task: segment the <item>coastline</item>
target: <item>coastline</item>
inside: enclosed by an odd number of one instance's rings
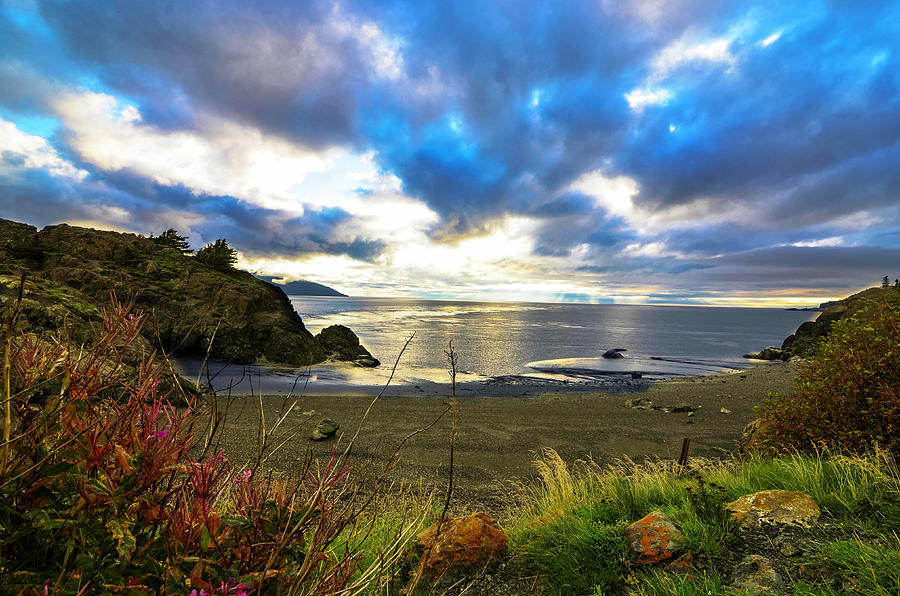
[[[753,407],[761,405],[770,392],[790,392],[798,364],[773,361],[732,372],[671,379],[629,387],[627,392],[586,387],[508,386],[483,387],[483,393],[473,394],[458,390],[458,436],[455,448],[456,501],[472,506],[484,506],[502,501],[512,483],[532,483],[536,474],[532,462],[535,453],[544,448],[554,448],[568,464],[588,457],[601,464],[625,457],[636,460],[679,457],[683,438],[691,438],[691,457],[720,457],[733,450],[744,426],[757,417]],[[323,394],[308,386],[309,394],[287,400],[283,395],[252,398],[243,395],[226,400],[220,396],[220,408],[228,410],[221,446],[232,463],[240,467],[253,458],[259,425],[258,406],[260,401],[269,427],[285,411],[291,410],[272,438],[272,444],[283,446],[272,454],[267,465],[278,472],[296,470],[308,450],[320,461],[326,460],[335,448],[342,449],[355,431],[373,396],[357,387],[347,387],[345,391]],[[417,395],[390,387],[372,409],[353,450],[352,466],[364,474],[379,471],[406,435],[427,426],[448,407],[449,385],[435,384]],[[451,417],[445,414],[431,429],[408,440],[390,477],[394,481],[419,482],[438,488],[446,485]],[[626,398],[645,398],[662,408],[687,403],[697,408],[693,415],[624,407]],[[307,438],[320,419],[329,417],[341,424],[337,439],[314,443]]]

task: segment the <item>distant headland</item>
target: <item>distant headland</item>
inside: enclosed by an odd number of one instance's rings
[[[281,283],[278,277],[260,275],[256,275],[257,278],[280,287],[288,296],[314,296],[347,297],[347,295],[325,285],[307,280],[301,280]]]

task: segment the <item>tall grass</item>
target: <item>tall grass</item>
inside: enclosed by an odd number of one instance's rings
[[[724,581],[719,568],[737,538],[737,526],[724,514],[723,504],[746,494],[769,489],[799,490],[811,494],[826,514],[855,531],[879,537],[883,545],[875,550],[862,542],[823,544],[817,555],[818,564],[848,577],[861,586],[859,593],[878,585],[889,594],[898,574],[884,567],[900,556],[895,532],[900,528],[900,476],[890,453],[877,449],[862,455],[792,453],[772,460],[757,454],[743,460],[717,460],[691,459],[683,469],[668,461],[634,462],[626,459],[604,468],[591,461],[582,461],[569,468],[553,450],[544,450],[534,462],[543,482],[538,488],[524,489],[526,506],[512,515],[509,529],[511,548],[522,573],[539,576],[551,594],[696,594],[719,593]],[[624,537],[625,526],[656,509],[662,509],[684,533],[683,550],[692,552],[707,570],[690,581],[657,568],[639,569],[632,565]]]

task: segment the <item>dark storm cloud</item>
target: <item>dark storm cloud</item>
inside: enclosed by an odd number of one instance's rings
[[[714,267],[692,274],[692,279],[701,284],[713,287],[747,287],[759,289],[798,288],[814,288],[837,289],[866,287],[878,283],[884,274],[893,277],[900,276],[900,248],[889,248],[870,246],[842,247],[812,247],[781,246],[717,257],[706,262]]]
[[[546,256],[568,256],[576,246],[588,245],[583,272],[653,271],[703,283],[805,284],[804,270],[830,288],[837,278],[862,279],[884,264],[878,246],[834,249],[777,246],[856,234],[855,242],[897,246],[896,213],[890,214],[900,192],[900,52],[896,51],[900,5],[780,3],[671,2],[654,14],[654,3],[574,2],[286,2],[171,3],[55,0],[39,3],[39,12],[0,8],[0,108],[9,113],[52,115],[51,99],[63,89],[84,88],[111,93],[138,107],[145,125],[168,129],[192,129],[197,114],[218,114],[313,148],[341,147],[374,152],[381,171],[398,175],[406,193],[424,201],[441,216],[432,239],[447,242],[491,228],[492,220],[513,212],[538,219],[534,252]],[[300,219],[221,196],[197,196],[180,187],[163,187],[132,172],[105,173],[79,161],[62,134],[52,142],[63,157],[92,172],[84,186],[34,174],[4,182],[4,201],[27,194],[35,200],[15,207],[38,221],[77,214],[115,204],[157,225],[156,206],[203,217],[195,232],[204,241],[224,236],[251,255],[327,253],[373,261],[386,246],[370,238],[345,238],[334,233],[351,216],[339,210],[308,211]],[[637,207],[652,211],[703,199],[707,215],[740,207],[750,213],[746,221],[707,225],[673,223],[657,234],[638,234],[629,223],[596,208],[591,197],[566,190],[579,176],[594,170],[635,179]],[[621,256],[626,245],[661,242],[687,259]],[[813,259],[868,253],[875,263],[824,271]],[[668,99],[633,110],[624,96],[637,89],[667,91]],[[842,219],[862,211],[894,220],[853,228]],[[689,49],[719,39],[725,45],[698,58]],[[771,254],[770,267],[745,260]],[[6,163],[22,166],[12,154]]]
[[[354,91],[368,67],[354,38],[319,27],[332,8],[331,2],[291,2],[143,3],[123,3],[112,0],[91,0],[87,2],[46,2],[41,5],[41,13],[78,59],[86,63],[103,65],[98,78],[111,87],[140,98],[149,113],[168,114],[166,90],[174,88],[202,107],[245,122],[252,122],[268,131],[295,136],[311,147],[351,141],[356,110]]]
[[[385,81],[372,74],[371,50],[362,40],[330,24],[334,20],[360,25],[351,8],[335,9],[331,3],[290,3],[197,5],[180,3],[163,8],[145,3],[46,2],[41,13],[78,60],[97,69],[97,77],[108,86],[136,99],[147,122],[164,126],[188,126],[192,109],[212,110],[314,146],[339,144],[378,149],[384,167],[400,176],[408,193],[423,199],[463,230],[487,217],[526,208],[614,150],[629,111],[621,95],[630,88],[629,64],[650,54],[657,42],[626,16],[603,14],[595,3],[570,3],[564,8],[535,2],[514,7],[472,2],[442,3],[426,6],[356,6],[367,19],[376,19],[386,34],[402,37],[403,81]],[[433,95],[415,90],[434,84],[439,90]]]
[[[112,224],[145,234],[159,233],[173,226],[189,233],[192,246],[196,248],[223,236],[236,248],[250,257],[315,254],[345,254],[360,260],[373,261],[384,248],[383,242],[359,237],[346,241],[332,239],[334,228],[351,216],[338,208],[309,211],[301,217],[292,217],[282,212],[253,206],[229,196],[198,195],[181,186],[160,185],[128,170],[113,172],[93,171],[85,182],[76,182],[38,170],[23,170],[14,176],[0,177],[4,193],[0,194],[0,208],[4,217],[41,226],[68,220],[86,220]],[[2,155],[5,163],[22,165],[18,155],[6,152]],[[126,221],[109,212],[110,208],[123,209],[130,214]],[[185,222],[200,221],[185,229],[178,221]]]

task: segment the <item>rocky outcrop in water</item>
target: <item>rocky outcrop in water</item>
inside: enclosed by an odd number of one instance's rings
[[[4,306],[15,298],[22,273],[26,278],[19,328],[38,335],[65,331],[76,342],[88,340],[100,320],[99,309],[107,305],[113,292],[123,301],[134,300],[135,308],[148,315],[142,333],[149,346],[178,355],[205,355],[208,349],[211,358],[237,363],[263,362],[299,366],[321,362],[328,358],[358,360],[370,355],[348,328],[343,334],[345,344],[356,343],[353,353],[332,349],[313,338],[281,289],[239,269],[217,270],[172,247],[138,235],[88,229],[62,224],[39,229],[29,225],[0,219],[0,299]]]

